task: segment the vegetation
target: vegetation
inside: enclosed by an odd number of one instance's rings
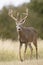
[[[16,18],[16,12],[19,11],[21,16],[23,12],[25,12],[26,7],[28,7],[29,11],[27,20],[24,25],[27,26],[31,26],[35,27],[38,31],[39,37],[41,37],[43,40],[43,4],[42,0],[38,1],[40,0],[31,0],[31,2],[27,4],[23,4],[22,6],[16,8],[12,5],[8,6],[9,7],[4,6],[2,9],[1,11],[0,9],[0,38],[4,39],[8,39],[17,40],[17,35],[16,28],[15,21],[8,16],[8,12],[9,8],[12,8],[14,11],[14,15]]]

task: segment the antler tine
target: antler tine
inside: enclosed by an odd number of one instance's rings
[[[26,12],[28,13],[28,8],[26,8]]]
[[[11,16],[13,14],[13,10],[9,9],[8,15]]]
[[[28,7],[26,10],[27,16],[28,14]]]
[[[17,12],[17,18],[19,16],[19,12]]]
[[[9,9],[8,15],[17,22],[19,21],[16,20],[18,19],[13,16],[13,10],[11,9]]]
[[[28,15],[28,8],[26,8],[26,13],[24,13],[22,14]]]
[[[28,15],[28,8],[26,8],[26,13],[22,13],[26,15],[23,19],[20,20],[20,23],[23,24],[25,22]]]
[[[17,12],[17,19],[18,21],[19,13],[19,12]]]

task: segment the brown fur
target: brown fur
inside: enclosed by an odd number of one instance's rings
[[[32,51],[33,49],[31,45],[31,43],[32,41],[36,49],[36,58],[38,58],[38,54],[37,47],[37,31],[32,27],[25,27],[21,26],[20,28],[22,29],[19,29],[18,34],[19,32],[19,36],[20,46],[19,50],[20,60],[22,60],[21,55],[21,48],[23,43],[25,43],[25,46],[24,57],[26,52],[27,47],[28,43],[31,50],[31,58],[32,56]]]

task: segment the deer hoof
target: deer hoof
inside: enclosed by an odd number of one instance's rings
[[[19,59],[21,60],[22,63],[23,61],[23,59]]]

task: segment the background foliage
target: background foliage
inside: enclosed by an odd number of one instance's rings
[[[6,7],[5,5],[2,9],[1,11],[0,9],[0,38],[4,39],[8,39],[17,40],[17,34],[15,21],[8,16],[8,12],[11,7],[14,11],[14,15],[16,18],[16,13],[19,12],[20,12],[20,15],[22,15],[23,11],[24,13],[27,6],[29,10],[28,17],[25,23],[24,22],[24,26],[32,26],[36,28],[38,32],[39,36],[39,37],[43,39],[43,0],[31,0],[31,2],[27,4],[23,4],[22,6],[18,7],[16,7],[16,8],[12,5]]]

